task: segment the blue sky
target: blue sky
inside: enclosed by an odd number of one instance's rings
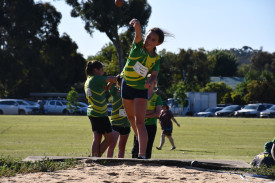
[[[174,38],[168,38],[157,50],[165,49],[178,54],[179,48],[187,49],[189,48],[194,49],[203,48],[206,50],[220,49],[241,48],[248,45],[254,49],[260,49],[262,46],[264,51],[275,52],[275,0],[147,0],[152,8],[152,13],[147,28],[155,27],[159,27],[174,35]],[[79,18],[74,18],[70,17],[70,12],[72,8],[66,4],[63,0],[42,0],[42,2],[50,2],[62,15],[61,23],[59,25],[59,30],[62,35],[65,31],[78,46],[78,52],[83,54],[85,58],[90,55],[95,55],[106,43],[110,42],[106,35],[97,31],[94,32],[92,37],[84,30],[84,22]]]

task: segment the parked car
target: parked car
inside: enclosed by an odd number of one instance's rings
[[[272,104],[260,103],[256,104],[252,104],[244,105],[246,106],[242,109],[237,111],[235,111],[234,116],[239,117],[260,117],[260,112],[272,106]]]
[[[69,114],[69,112],[67,108],[67,104],[68,102],[67,100],[57,99],[48,99],[50,100],[45,100],[44,102],[44,106],[45,114],[61,114],[65,115]]]
[[[88,106],[86,103],[81,102],[77,102],[77,108],[76,112],[77,114],[86,115],[87,114],[87,110]]]
[[[215,112],[223,109],[223,107],[211,107],[213,108],[209,108],[202,112],[199,112],[195,114],[195,116],[200,117],[213,117],[215,114]]]
[[[227,117],[234,116],[235,111],[239,110],[244,106],[240,105],[230,105],[223,108],[223,109],[216,112],[215,111],[215,116],[220,117]]]
[[[32,114],[39,114],[39,107],[40,107],[38,103],[39,102],[31,101],[26,100],[26,101],[32,108]]]
[[[260,117],[263,118],[274,118],[275,116],[275,105],[274,105],[269,108],[261,112],[260,113]]]
[[[23,115],[28,114],[32,114],[33,112],[34,107],[31,106],[27,101],[20,99],[0,99],[0,114],[11,114],[16,115],[18,114]]]
[[[1,99],[0,102],[0,115],[4,115],[2,114],[9,115],[15,115],[19,114],[19,108],[18,104],[14,101],[10,100],[5,100]]]

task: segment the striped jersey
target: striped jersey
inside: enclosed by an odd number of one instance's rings
[[[158,105],[162,106],[163,103],[161,97],[155,93],[153,93],[151,97],[148,99],[147,106],[147,110],[156,110],[156,106],[160,106]],[[145,118],[145,125],[153,125],[157,124],[157,121],[158,117],[153,117],[155,118]]]
[[[148,72],[147,74],[151,73],[151,71],[159,71],[160,58],[157,54],[154,56],[150,56],[148,51],[144,48],[143,44],[143,40],[137,44],[133,42],[131,50],[125,66],[122,72],[122,75],[126,82],[128,86],[130,86],[137,89],[145,90],[145,87],[144,87],[146,79],[147,79],[147,75],[144,77],[140,75],[134,70],[134,66],[139,62],[144,66],[148,68]]]
[[[89,105],[87,109],[87,115],[93,117],[104,117],[108,116],[107,111],[107,107],[106,96],[104,88],[106,85],[106,80],[107,76],[103,76],[95,75],[97,76],[89,75],[85,83],[84,88],[86,96],[86,97],[88,100]]]
[[[110,93],[113,97],[112,109],[111,120],[112,125],[120,126],[125,127],[130,127],[130,124],[128,119],[127,116],[120,116],[120,115],[119,111],[124,109],[122,102],[121,96],[121,92],[120,88],[119,88],[114,84],[111,86]]]

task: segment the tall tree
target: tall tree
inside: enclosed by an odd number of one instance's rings
[[[82,56],[76,52],[77,48],[76,44],[72,42],[68,35],[59,36],[58,27],[62,15],[52,6],[48,3],[39,3],[35,4],[33,0],[5,0],[0,2],[0,90],[0,97],[27,97],[30,92],[67,92],[73,84],[79,82],[84,81],[85,77],[83,72],[85,65],[85,61]]]
[[[79,0],[66,0],[67,3],[73,7],[71,14],[72,17],[80,17],[84,20],[85,24],[85,30],[92,35],[95,29],[99,30],[100,32],[104,32],[114,45],[118,54],[119,64],[120,71],[122,71],[124,62],[123,61],[123,55],[121,45],[121,41],[119,37],[119,33],[120,29],[129,25],[129,21],[133,18],[137,18],[140,22],[142,27],[143,27],[143,31],[148,22],[148,20],[151,14],[151,8],[147,1],[148,0],[134,0],[124,1],[123,7],[119,7],[115,6],[114,0],[89,0],[85,1]]]
[[[213,60],[213,62],[216,62],[213,72],[212,76],[235,76],[235,75],[237,71],[237,66],[238,66],[236,57],[232,54],[227,52],[228,51],[220,50],[214,50],[208,53],[210,61],[211,60]]]
[[[252,56],[251,62],[252,68],[260,73],[264,71],[268,71],[272,73],[275,78],[275,52],[272,54],[267,52],[263,52],[261,51]]]

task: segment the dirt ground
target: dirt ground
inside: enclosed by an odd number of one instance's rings
[[[240,174],[218,171],[213,171],[190,167],[165,166],[151,163],[144,164],[122,163],[123,164],[115,163],[104,165],[95,163],[81,164],[78,167],[54,172],[42,172],[22,175],[18,175],[14,177],[4,177],[0,178],[1,183],[12,183],[16,182],[23,183],[92,183],[129,183],[133,182],[138,183],[151,183],[158,182],[156,183],[173,182],[221,182],[235,183],[246,182],[258,182],[263,183],[272,182],[272,180],[258,178],[247,176],[241,176]]]

